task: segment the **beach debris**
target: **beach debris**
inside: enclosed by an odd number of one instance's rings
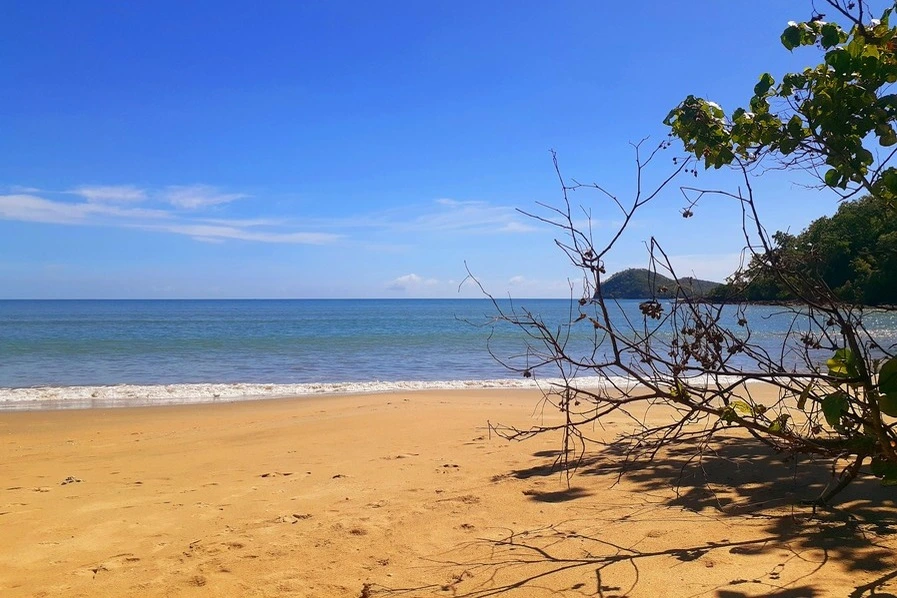
[[[459,468],[459,466],[460,465],[447,463],[442,465],[443,468]]]
[[[348,476],[344,474],[337,474],[331,477],[333,478],[331,479],[347,478]]]
[[[79,478],[72,476],[68,476],[62,481],[60,485],[65,485],[73,483],[79,483],[83,481]]]
[[[258,477],[268,478],[269,477],[277,477],[282,476],[287,477],[293,475],[293,472],[279,472],[275,471],[273,472],[267,472],[262,474]]]

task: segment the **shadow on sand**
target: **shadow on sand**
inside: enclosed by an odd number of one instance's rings
[[[498,537],[482,538],[458,547],[437,561],[460,572],[438,590],[445,595],[468,597],[546,595],[614,597],[651,594],[641,583],[660,572],[691,564],[696,577],[707,579],[692,592],[671,591],[667,594],[729,598],[756,596],[787,598],[845,595],[853,598],[894,596],[897,591],[897,513],[894,488],[883,488],[873,476],[859,476],[838,498],[838,507],[825,510],[799,506],[802,500],[817,498],[834,479],[829,465],[807,459],[785,459],[754,439],[727,437],[700,452],[696,446],[685,443],[670,447],[649,463],[629,463],[624,473],[618,467],[625,448],[611,444],[595,456],[580,462],[571,486],[552,491],[524,491],[527,500],[548,503],[564,503],[565,521],[536,529],[510,530]],[[543,461],[533,466],[509,472],[509,477],[527,484],[540,477],[559,477],[556,451],[539,451],[532,456]]]

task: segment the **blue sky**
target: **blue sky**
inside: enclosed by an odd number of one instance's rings
[[[778,74],[819,62],[812,51],[790,54],[777,41],[787,21],[809,18],[810,2],[617,2],[329,1],[248,3],[217,0],[213,2],[13,2],[5,5],[0,33],[0,273],[0,298],[477,297],[477,288],[464,284],[465,262],[492,294],[525,297],[570,296],[569,281],[579,277],[552,243],[554,231],[515,212],[562,200],[549,153],[556,149],[564,175],[605,186],[624,199],[632,193],[635,174],[631,142],[646,136],[653,145],[666,136],[661,120],[687,93],[712,98],[729,110],[746,102],[760,72]],[[681,273],[722,280],[736,266],[742,245],[736,205],[707,201],[688,221],[680,218],[681,196],[674,188],[639,215],[606,263],[610,271],[647,264],[646,240],[657,236]],[[755,188],[768,229],[797,229],[837,208],[834,196],[804,190],[795,177],[776,174],[757,179]],[[572,198],[592,212],[595,237],[611,235],[620,215],[598,196],[579,192]],[[698,183],[714,187],[733,184],[724,173],[699,176]],[[648,176],[662,176],[670,168],[667,157]]]

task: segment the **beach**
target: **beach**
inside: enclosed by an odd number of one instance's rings
[[[812,498],[831,477],[825,467],[807,462],[787,463],[748,440],[721,442],[700,464],[711,483],[706,483],[698,468],[683,467],[694,451],[682,446],[621,477],[610,448],[592,447],[570,481],[553,466],[562,442],[556,432],[513,443],[497,436],[492,427],[499,423],[522,427],[561,422],[559,413],[540,409],[538,390],[474,389],[351,395],[173,406],[0,413],[0,517],[4,540],[0,548],[0,593],[4,596],[668,596],[862,596],[897,592],[894,496],[871,478],[858,479],[844,494],[839,512],[818,512],[795,504],[799,498]],[[632,424],[619,416],[590,432],[609,443]]]

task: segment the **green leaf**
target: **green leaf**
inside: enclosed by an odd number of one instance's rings
[[[799,46],[801,41],[801,33],[799,28],[795,25],[791,25],[785,29],[781,36],[780,40],[784,47],[790,51]]]
[[[727,423],[733,423],[737,419],[737,415],[734,409],[730,406],[726,406],[722,411],[720,418],[723,421]]]
[[[771,423],[768,429],[771,432],[776,433],[780,433],[784,431],[786,427],[787,422],[790,416],[787,414],[781,414]]]
[[[845,347],[836,351],[832,358],[828,359],[826,363],[829,370],[829,375],[844,378],[854,378],[858,376],[855,357],[851,351]]]
[[[849,73],[852,69],[852,59],[849,53],[844,48],[837,48],[827,53],[825,59],[826,63],[832,67],[836,73],[841,74]]]
[[[889,147],[897,143],[897,135],[889,125],[881,125],[876,128],[876,132],[879,136],[879,143],[885,147]]]
[[[754,90],[754,94],[757,96],[761,96],[765,95],[774,84],[775,82],[772,76],[768,73],[765,73],[760,76],[759,82],[755,85]]]
[[[735,400],[730,403],[730,406],[735,410],[741,413],[749,415],[754,415],[754,410],[749,403],[743,400]]]
[[[825,173],[824,178],[825,183],[830,187],[836,187],[840,181],[841,177],[840,173],[835,169],[830,169]]]
[[[848,402],[846,394],[842,391],[837,391],[826,396],[822,401],[822,410],[827,423],[833,428],[839,425],[842,412],[846,411]]]
[[[897,417],[897,394],[889,394],[885,395],[879,395],[878,400],[878,404],[880,412],[892,417]]]
[[[877,456],[872,458],[871,469],[872,473],[877,477],[882,478],[882,486],[893,486],[897,485],[897,464],[880,456]]]
[[[811,391],[812,384],[808,384],[801,393],[797,403],[797,408],[803,410],[805,407]]]
[[[827,23],[822,26],[821,33],[821,43],[824,49],[828,49],[839,44],[842,40],[842,33],[840,27],[833,23]]]
[[[897,395],[897,358],[891,358],[880,367],[878,384],[880,393],[886,395]]]

